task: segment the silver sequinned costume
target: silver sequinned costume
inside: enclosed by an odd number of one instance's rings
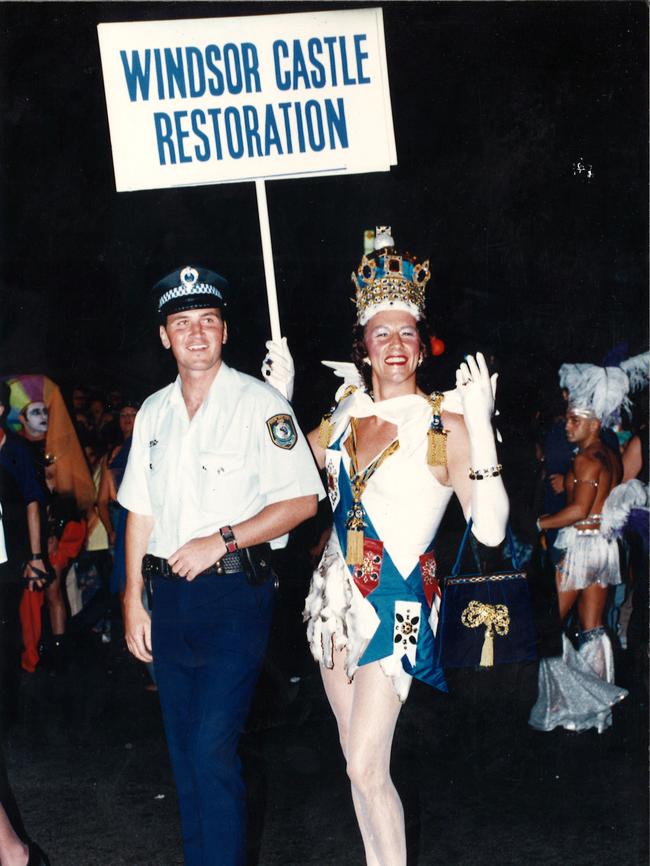
[[[614,539],[606,539],[600,531],[601,514],[593,514],[583,520],[560,530],[554,544],[559,550],[564,550],[564,556],[559,565],[560,577],[559,591],[582,590],[594,584],[607,585],[616,585],[621,583],[618,545]]]

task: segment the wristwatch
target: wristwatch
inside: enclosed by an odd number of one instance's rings
[[[227,526],[221,527],[219,531],[224,542],[228,553],[233,553],[238,550],[238,545],[231,526],[229,525],[225,525]]]

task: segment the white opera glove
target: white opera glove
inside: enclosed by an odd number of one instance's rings
[[[293,359],[288,348],[286,337],[282,337],[280,342],[270,340],[266,342],[267,353],[261,366],[261,370],[264,381],[271,385],[290,402],[293,395],[295,371]]]
[[[463,409],[464,417],[470,440],[470,466],[477,470],[497,468],[497,452],[491,421],[494,410],[497,374],[490,377],[485,358],[480,352],[475,357],[467,356],[456,372],[456,382]],[[499,544],[504,537],[509,509],[508,499],[501,477],[499,473],[472,482],[471,509],[474,536],[485,545],[493,547]]]
[[[494,374],[490,377],[486,361],[482,353],[477,352],[476,356],[468,355],[456,371],[456,384],[462,405],[465,423],[471,439],[474,433],[482,433],[486,430],[491,428],[491,421],[494,410],[498,373]]]

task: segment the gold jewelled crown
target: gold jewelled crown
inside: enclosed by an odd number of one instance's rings
[[[355,299],[359,324],[365,324],[375,313],[392,307],[409,311],[419,320],[424,314],[426,285],[430,277],[429,260],[419,263],[417,258],[406,252],[400,252],[395,248],[390,227],[383,226],[377,228],[375,238],[375,251],[364,256],[356,271],[352,272],[351,278],[356,291]]]

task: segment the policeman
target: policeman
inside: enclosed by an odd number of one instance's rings
[[[245,795],[237,747],[267,643],[271,616],[272,578],[268,576],[269,547],[284,547],[289,530],[316,513],[318,498],[325,496],[311,453],[289,405],[273,388],[225,365],[221,352],[229,334],[224,316],[228,283],[215,273],[189,264],[164,278],[154,287],[160,319],[160,340],[172,353],[179,369],[176,381],[147,398],[137,416],[128,463],[117,499],[128,511],[126,551],[127,583],[124,604],[126,642],[137,659],[154,662],[172,767],[178,791],[186,866],[239,866],[245,859]],[[142,605],[143,575],[151,578],[153,601],[152,621]]]

